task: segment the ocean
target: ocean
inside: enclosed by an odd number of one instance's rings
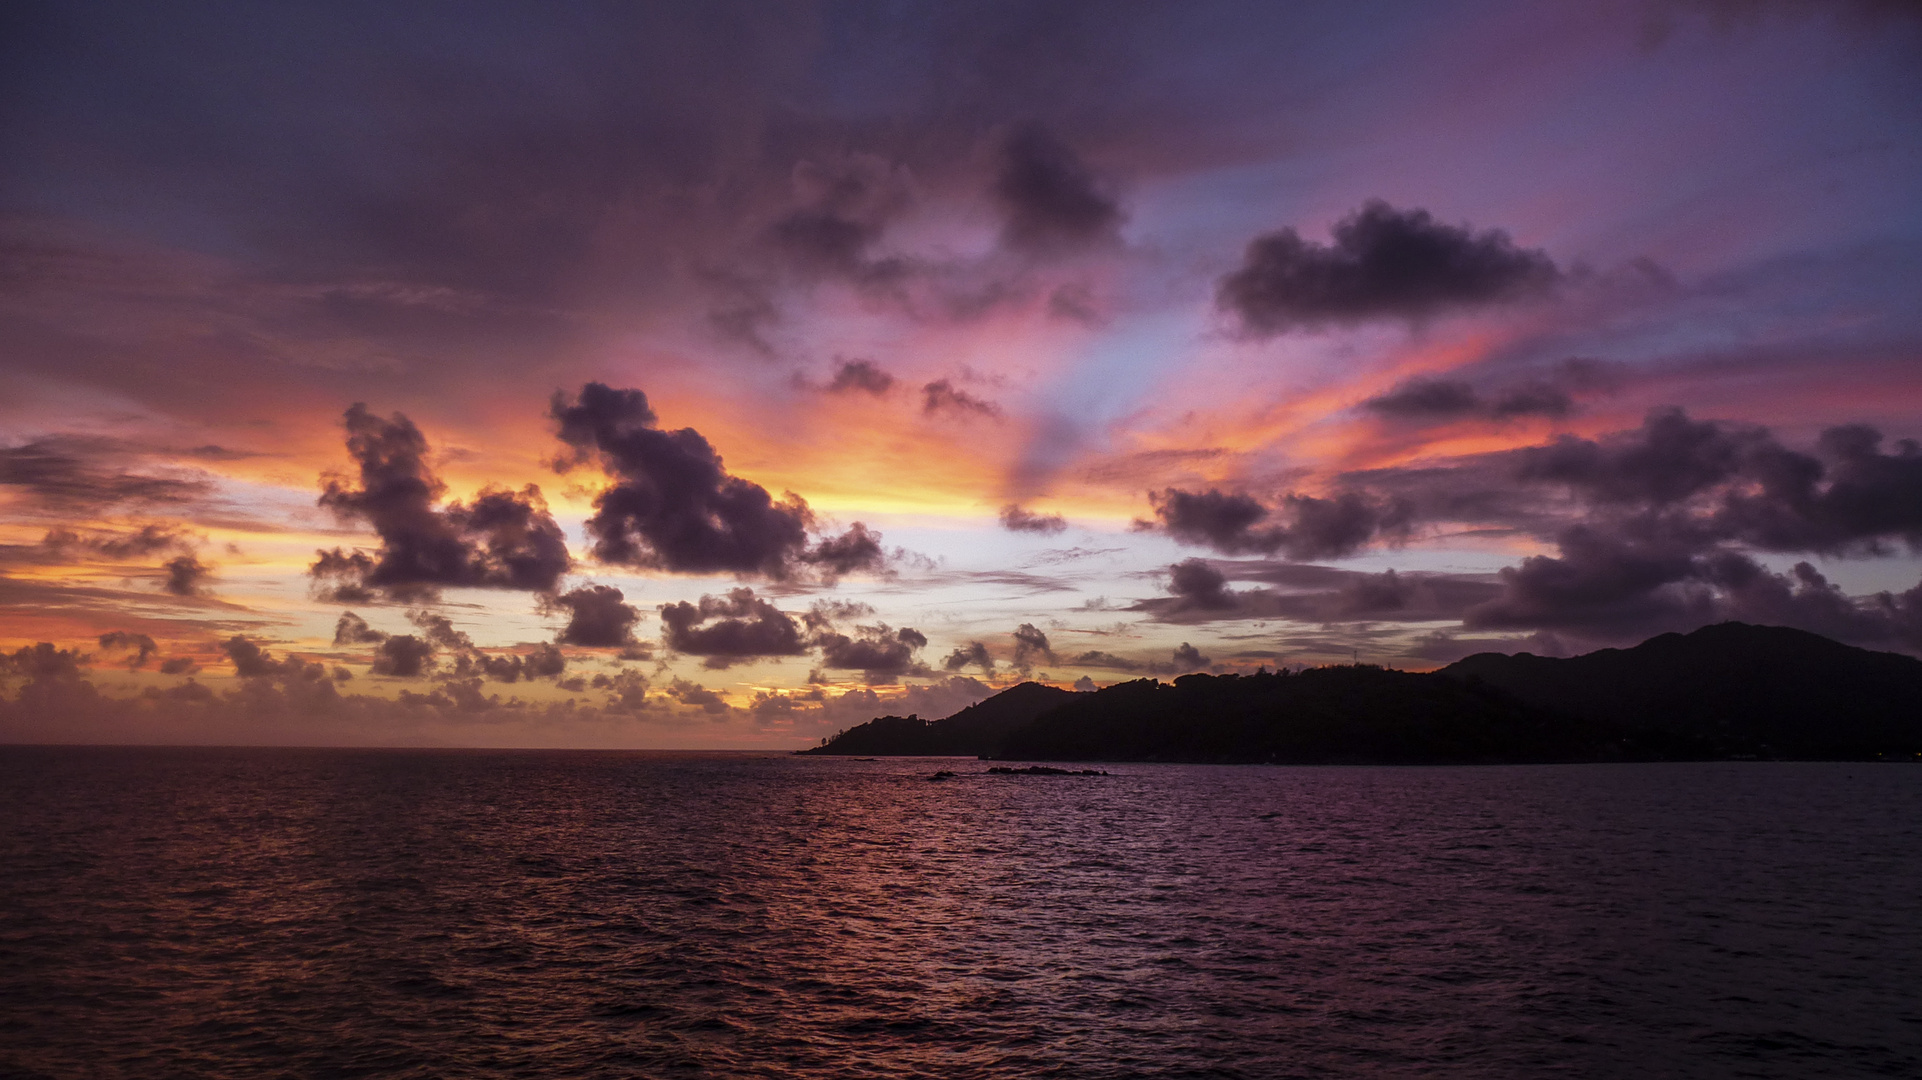
[[[1845,1077],[1922,1075],[1922,766],[1755,763],[1441,768],[1106,765],[1109,776],[994,776],[972,759],[847,760],[749,754],[0,747],[0,1077],[1303,1077],[1316,1076]]]

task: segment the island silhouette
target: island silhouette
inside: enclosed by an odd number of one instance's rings
[[[1806,631],[1730,622],[1566,659],[1484,652],[1426,674],[1361,664],[1248,674],[1189,674],[1166,683],[1146,678],[1079,693],[1027,681],[939,721],[887,715],[846,730],[803,754],[881,756],[960,755],[1002,760],[1350,764],[1466,764],[1744,759],[1807,760],[1922,760],[1922,659],[1848,646]]]

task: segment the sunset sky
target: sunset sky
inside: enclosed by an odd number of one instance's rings
[[[1729,619],[1801,627],[1871,648],[1922,654],[1922,10],[1911,3],[1109,3],[12,4],[0,39],[0,738],[17,741],[798,748],[883,712],[941,717],[1026,677],[1083,688],[1143,677],[1354,661],[1426,670],[1482,650],[1568,655]]]

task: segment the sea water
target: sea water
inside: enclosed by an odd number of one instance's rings
[[[13,1077],[299,1076],[304,1077],[1273,1077],[1337,1075],[1806,1077],[1922,1074],[1922,766],[1758,763],[1458,768],[1312,768],[1108,765],[1109,776],[993,776],[975,761],[653,753],[30,748],[0,747],[0,1076]]]

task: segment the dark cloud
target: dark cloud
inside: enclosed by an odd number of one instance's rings
[[[1922,585],[1901,594],[1881,593],[1861,599],[1845,595],[1807,562],[1797,563],[1788,574],[1774,572],[1740,551],[1699,545],[1699,536],[1664,534],[1658,529],[1616,529],[1576,526],[1562,535],[1557,556],[1535,556],[1501,572],[1502,593],[1466,612],[1463,621],[1470,628],[1552,630],[1590,641],[1632,642],[1661,631],[1684,630],[1729,619],[1799,627],[1852,643],[1922,649]]]
[[[1903,439],[1885,453],[1881,433],[1860,424],[1824,430],[1813,454],[1789,449],[1761,427],[1693,420],[1678,408],[1651,411],[1641,428],[1592,440],[1569,437],[1519,453],[1517,475],[1522,480],[1563,485],[1603,513],[1668,514],[1676,541],[1686,525],[1695,546],[1735,541],[1768,551],[1875,551],[1891,539],[1922,549],[1922,445]]]
[[[1728,481],[1767,440],[1765,431],[1690,420],[1680,408],[1651,411],[1640,430],[1618,434],[1599,441],[1564,436],[1545,447],[1527,449],[1521,454],[1518,475],[1521,480],[1563,483],[1598,502],[1669,504]]]
[[[1211,662],[1210,658],[1204,655],[1189,643],[1184,642],[1174,650],[1171,660],[1171,665],[1174,670],[1183,673],[1206,669]]]
[[[1503,391],[1491,402],[1490,411],[1497,419],[1521,416],[1567,417],[1574,410],[1574,402],[1568,392],[1548,382],[1532,382]]]
[[[1013,632],[1014,650],[1012,666],[1026,673],[1042,661],[1051,664],[1057,663],[1057,658],[1045,633],[1031,624],[1022,624]]]
[[[818,634],[814,642],[821,649],[822,666],[829,669],[862,671],[870,682],[893,679],[920,668],[914,654],[927,645],[926,636],[911,628],[892,629],[884,624],[861,628],[854,638],[834,631]]]
[[[957,646],[943,661],[944,669],[950,671],[960,671],[971,665],[977,666],[985,674],[991,675],[995,669],[996,664],[984,641],[969,641],[965,646]]]
[[[791,492],[778,502],[761,486],[728,474],[713,447],[695,430],[661,431],[644,393],[588,383],[572,403],[557,392],[550,409],[562,439],[574,452],[563,466],[595,461],[615,482],[594,499],[595,512],[586,523],[595,557],[605,563],[689,573],[729,572],[784,580],[805,564],[831,576],[881,566],[880,536],[859,523],[810,549],[807,537],[815,521],[805,502]]]
[[[1073,667],[1088,667],[1127,672],[1142,672],[1158,675],[1177,675],[1205,669],[1212,661],[1189,643],[1184,642],[1173,651],[1169,662],[1138,661],[1103,651],[1089,651],[1068,659],[1067,665]]]
[[[862,571],[875,572],[885,568],[887,556],[882,546],[881,534],[856,521],[843,534],[824,538],[801,554],[801,561],[811,566],[830,581],[848,574]]]
[[[567,663],[565,656],[555,644],[544,643],[535,647],[530,653],[498,655],[472,651],[458,656],[452,676],[457,679],[476,676],[510,684],[525,680],[561,676],[565,671]]]
[[[1234,593],[1226,588],[1226,576],[1203,560],[1190,558],[1170,567],[1169,592],[1179,599],[1175,610],[1227,611],[1235,609],[1239,603]]]
[[[1358,575],[1339,590],[1331,615],[1346,618],[1376,616],[1402,612],[1410,608],[1416,600],[1417,583],[1399,575],[1393,568],[1376,575]]]
[[[156,642],[149,635],[117,630],[101,634],[98,638],[99,648],[110,650],[126,650],[136,653],[126,661],[130,668],[137,669],[142,668],[158,649]]]
[[[1113,198],[1101,190],[1094,176],[1074,151],[1043,127],[1031,124],[1015,128],[1003,142],[1001,165],[992,189],[1003,216],[1003,243],[1020,251],[1045,252],[1115,241],[1124,216]]]
[[[1147,665],[1115,654],[1099,650],[1090,650],[1070,658],[1066,662],[1069,667],[1098,668],[1130,672],[1143,670]]]
[[[436,612],[424,610],[408,611],[408,619],[423,632],[425,640],[435,647],[458,651],[471,651],[475,647],[470,637],[455,627],[449,618]]]
[[[725,668],[734,663],[755,658],[802,655],[808,650],[799,623],[764,599],[756,597],[752,589],[743,587],[734,589],[724,596],[702,596],[698,605],[682,602],[660,606],[659,611],[664,628],[663,643],[675,652],[702,657],[709,668]]]
[[[840,362],[831,381],[827,385],[828,392],[837,394],[859,391],[878,396],[887,394],[895,382],[894,377],[869,360],[859,359]]]
[[[365,619],[351,611],[345,611],[338,618],[332,643],[338,646],[385,642],[389,635],[370,626]]]
[[[173,657],[162,661],[158,670],[163,674],[172,675],[189,674],[198,670],[198,666],[192,657]]]
[[[113,559],[137,558],[167,551],[190,552],[194,546],[194,539],[174,525],[147,524],[129,532],[93,531],[83,535],[68,529],[56,529],[48,531],[42,543],[52,554],[63,557],[87,554]]]
[[[1035,513],[1025,509],[1018,504],[1008,504],[1001,509],[999,517],[1003,527],[1011,531],[1048,535],[1060,533],[1068,527],[1063,515]]]
[[[803,161],[796,169],[792,180],[800,205],[775,221],[768,229],[767,238],[786,257],[792,269],[807,274],[839,277],[866,287],[885,286],[900,280],[913,269],[904,258],[871,258],[870,249],[881,238],[888,224],[912,199],[906,171],[872,154],[857,154],[830,161]]]
[[[306,662],[291,656],[276,660],[267,650],[243,635],[236,635],[219,645],[234,667],[238,676],[247,680],[260,680],[287,683],[313,683],[327,679],[327,670],[323,664]]]
[[[192,554],[184,554],[167,561],[163,566],[167,576],[161,587],[165,591],[176,596],[191,597],[206,595],[206,581],[212,575],[213,567],[202,563]]]
[[[487,679],[509,683],[561,675],[566,667],[566,658],[554,644],[538,644],[532,653],[497,655],[477,649],[469,636],[456,628],[446,616],[423,610],[408,612],[409,621],[422,631],[420,635],[390,635],[372,627],[353,611],[343,612],[336,622],[334,645],[376,644],[369,670],[371,674],[413,679],[437,674],[451,685],[474,679]],[[467,692],[455,686],[447,691],[454,701]],[[443,666],[443,653],[452,661]]]
[[[1482,395],[1468,382],[1462,380],[1419,378],[1406,381],[1386,393],[1364,401],[1361,407],[1376,414],[1402,423],[1417,424],[1452,421],[1473,417],[1500,420],[1529,416],[1563,418],[1575,411],[1574,391],[1606,388],[1607,384],[1596,372],[1598,365],[1580,360],[1563,362],[1550,376],[1533,378]]]
[[[710,714],[718,714],[728,711],[728,706],[723,698],[717,693],[699,684],[677,677],[671,682],[667,692],[677,700],[684,704],[698,707]]]
[[[588,585],[542,600],[542,609],[550,613],[568,615],[568,623],[556,637],[557,643],[594,648],[626,648],[635,644],[634,628],[641,616],[637,608],[625,602],[622,589],[605,585]]]
[[[404,678],[417,678],[426,674],[434,666],[436,647],[433,642],[414,635],[392,635],[381,641],[375,651],[370,670],[370,674]]]
[[[1477,234],[1467,227],[1439,224],[1426,210],[1401,211],[1376,199],[1334,225],[1332,246],[1307,243],[1291,228],[1257,238],[1248,247],[1243,266],[1220,280],[1218,304],[1236,314],[1250,333],[1275,334],[1296,328],[1388,317],[1419,317],[1449,309],[1481,306],[1544,291],[1561,275],[1544,252],[1516,248],[1505,233],[1494,229]]]
[[[327,476],[319,502],[345,520],[367,521],[383,541],[377,554],[322,552],[310,571],[330,600],[362,603],[378,592],[394,599],[426,598],[443,586],[551,591],[571,564],[565,542],[537,487],[530,485],[519,492],[485,489],[468,505],[457,502],[435,509],[445,487],[427,463],[428,441],[403,414],[380,420],[357,402],[344,414],[348,448],[359,472],[353,481],[339,475]]]
[[[48,509],[70,513],[99,513],[122,505],[175,506],[200,501],[212,493],[213,485],[203,476],[176,470],[158,474],[131,471],[142,455],[138,449],[117,440],[77,435],[52,435],[10,447],[0,447],[0,486],[16,488],[28,499]]]
[[[606,700],[609,707],[618,711],[635,712],[645,710],[649,704],[646,695],[649,685],[648,679],[639,672],[628,669],[621,669],[612,674],[596,673],[588,684],[594,688],[610,691],[610,697]]]
[[[1224,554],[1279,553],[1298,560],[1344,557],[1381,538],[1392,542],[1406,537],[1414,508],[1402,500],[1379,500],[1351,490],[1325,498],[1295,494],[1284,495],[1279,509],[1286,522],[1262,526],[1274,513],[1246,494],[1225,494],[1216,489],[1196,493],[1170,487],[1149,496],[1162,529],[1178,540],[1208,546]]]
[[[1361,403],[1364,408],[1390,417],[1427,418],[1452,418],[1476,413],[1483,408],[1483,403],[1471,385],[1463,381],[1428,379],[1414,379],[1400,385],[1387,393]]]
[[[804,624],[812,631],[832,630],[837,622],[861,618],[874,614],[875,609],[870,605],[862,602],[841,600],[829,597],[814,601],[802,617]]]
[[[927,383],[923,388],[924,397],[923,410],[924,414],[950,414],[964,417],[973,415],[999,419],[1001,412],[999,407],[993,403],[976,397],[955,387],[948,378]]]
[[[1185,564],[1201,568],[1188,583],[1171,583],[1171,596],[1146,599],[1128,609],[1152,614],[1156,621],[1181,624],[1221,621],[1375,622],[1427,622],[1460,619],[1467,610],[1502,593],[1494,575],[1388,571],[1369,573],[1326,566],[1261,560],[1233,562],[1190,560]],[[1229,591],[1215,583],[1216,574],[1227,580],[1252,580],[1271,584],[1272,588]],[[1183,594],[1183,590],[1204,597],[1217,588],[1232,598],[1233,604],[1207,607]]]
[[[81,667],[91,663],[91,657],[74,649],[60,649],[51,643],[43,642],[30,646],[21,647],[10,655],[0,653],[0,674],[18,675],[35,681],[77,678]]]

